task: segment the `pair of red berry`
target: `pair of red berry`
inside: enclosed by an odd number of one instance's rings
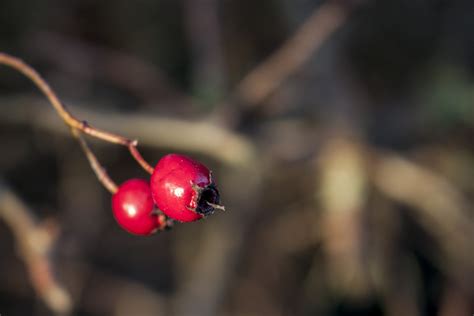
[[[168,218],[182,222],[190,222],[198,220],[213,213],[215,209],[223,209],[219,204],[219,194],[212,180],[210,170],[202,164],[186,156],[175,154],[170,154],[165,156],[158,162],[151,176],[150,182],[142,179],[130,179],[122,184],[112,198],[112,207],[114,216],[119,225],[130,233],[138,235],[149,235],[158,230],[165,228],[168,224]]]

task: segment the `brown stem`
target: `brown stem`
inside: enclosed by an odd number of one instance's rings
[[[60,100],[52,89],[46,82],[35,70],[20,59],[4,53],[0,53],[0,64],[4,64],[20,72],[33,81],[36,86],[42,91],[64,122],[74,130],[78,130],[84,133],[111,143],[119,144],[127,147],[134,158],[148,173],[152,173],[153,169],[142,157],[137,148],[137,141],[93,127],[85,121],[81,121],[71,114]]]
[[[137,140],[134,140],[127,145],[129,150],[131,154],[134,158],[141,166],[144,170],[145,170],[150,174],[152,174],[154,170],[153,167],[146,162],[139,151],[138,152],[137,145],[138,144]]]
[[[86,141],[80,133],[80,131],[76,129],[72,129],[71,131],[73,135],[78,141],[80,143],[81,147],[85,154],[90,164],[90,165],[97,177],[97,178],[108,191],[112,194],[117,193],[117,184],[111,179],[106,171],[99,162],[97,158],[90,148]]]

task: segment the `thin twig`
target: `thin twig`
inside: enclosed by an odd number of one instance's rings
[[[38,225],[33,213],[23,201],[0,180],[0,216],[11,229],[17,242],[20,256],[24,261],[29,273],[33,287],[48,307],[58,315],[63,315],[69,313],[72,309],[72,300],[70,294],[60,285],[53,272],[53,266],[49,254],[54,243],[54,233],[47,227],[42,225]]]
[[[90,148],[86,141],[77,129],[72,129],[72,134],[78,141],[89,162],[91,167],[96,175],[98,179],[109,192],[113,194],[117,192],[117,184],[111,179],[106,171],[99,162],[97,158]]]
[[[0,53],[0,63],[8,66],[20,72],[33,81],[38,88],[43,92],[64,122],[72,128],[79,130],[84,133],[111,143],[119,144],[127,147],[134,158],[142,167],[144,169],[151,174],[153,171],[153,167],[148,164],[143,158],[136,147],[137,147],[137,141],[90,126],[86,121],[81,121],[71,114],[60,100],[52,89],[40,75],[31,67],[18,58],[9,55],[4,53]]]

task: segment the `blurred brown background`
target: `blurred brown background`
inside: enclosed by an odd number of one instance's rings
[[[196,223],[179,224],[169,231],[147,238],[130,236],[117,226],[110,211],[110,195],[96,179],[75,139],[41,94],[25,77],[0,65],[0,315],[32,315],[245,315],[393,315],[468,316],[474,314],[474,223],[473,219],[474,169],[474,4],[473,0],[393,0],[315,1],[303,0],[61,1],[1,0],[0,5],[0,50],[20,57],[39,70],[75,115],[99,127],[139,140],[144,157],[154,164],[165,152],[187,153],[211,166],[228,210]],[[119,183],[131,177],[147,177],[124,148],[90,139],[93,149],[113,178]]]

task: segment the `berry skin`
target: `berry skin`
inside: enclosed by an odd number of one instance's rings
[[[148,181],[140,179],[130,179],[119,186],[118,190],[112,197],[112,208],[115,219],[122,228],[130,233],[137,235],[149,235],[156,231],[160,226],[160,221],[154,210],[154,205]]]
[[[198,220],[213,213],[215,209],[224,209],[219,205],[219,193],[211,179],[211,173],[207,167],[200,163],[186,156],[177,154],[170,154],[163,157],[156,166],[150,180],[151,194],[158,208],[167,216],[181,222],[190,222]]]

